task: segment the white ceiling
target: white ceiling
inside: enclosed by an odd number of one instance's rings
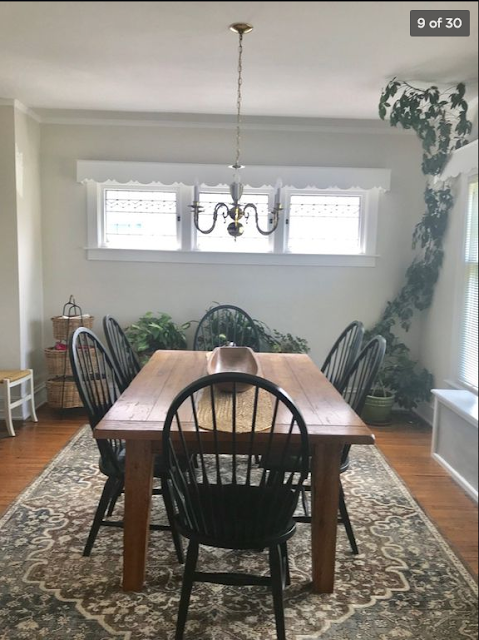
[[[244,36],[243,111],[244,115],[376,119],[380,90],[393,75],[409,81],[429,84],[465,81],[472,87],[477,80],[477,2],[0,2],[0,98],[16,99],[33,108],[173,113],[232,114],[236,109],[237,36],[227,29],[232,22],[247,21],[254,25],[253,33]],[[410,9],[453,9],[471,11],[471,37],[409,37]]]

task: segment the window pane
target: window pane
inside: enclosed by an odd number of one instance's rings
[[[227,227],[234,220],[228,216],[225,222],[223,210],[219,213],[215,228],[209,235],[197,231],[197,249],[203,251],[236,252],[251,252],[264,253],[270,251],[270,237],[261,235],[257,230],[254,211],[250,211],[249,221],[241,220],[244,227],[244,233],[236,240],[228,234]],[[200,193],[199,201],[204,210],[199,216],[199,228],[209,228],[212,224],[215,205],[220,202],[224,202],[229,208],[232,204],[231,196],[229,192]],[[257,206],[260,229],[268,230],[268,205],[269,201],[268,194],[244,193],[240,201],[241,206],[251,203]]]
[[[288,250],[293,253],[330,254],[357,254],[361,252],[361,196],[344,196],[319,194],[317,195],[292,195],[290,200],[289,233]]]
[[[460,368],[459,375],[461,381],[467,385],[477,390],[478,384],[478,265],[478,184],[477,180],[469,185],[469,193],[465,255],[465,278],[466,282],[464,303],[461,342]]]
[[[147,190],[105,189],[104,194],[105,228],[105,242],[110,247],[154,249],[161,250],[178,250],[177,225],[177,197],[175,192],[171,192],[155,190]]]

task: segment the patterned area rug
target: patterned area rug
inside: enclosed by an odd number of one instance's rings
[[[5,640],[105,640],[118,637],[123,640],[173,639],[183,569],[176,562],[169,532],[152,533],[146,588],[139,594],[125,594],[121,589],[121,530],[102,528],[90,559],[80,556],[104,481],[98,469],[96,446],[87,427],[64,449],[43,474],[20,497],[0,521],[0,639]],[[292,584],[285,592],[287,640],[473,640],[477,638],[477,586],[376,449],[372,447],[353,447],[352,468],[344,477],[345,488],[362,555],[352,556],[342,526],[339,533],[337,585],[334,595],[320,596],[310,593],[310,552],[309,527],[301,524],[290,544]],[[185,640],[276,640],[272,602],[269,592],[264,588],[196,585],[193,592]],[[201,549],[199,567],[206,570],[267,571],[267,555]],[[155,498],[154,521],[165,520],[160,498]]]

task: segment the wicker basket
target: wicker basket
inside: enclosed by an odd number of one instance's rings
[[[82,326],[91,329],[93,328],[94,318],[93,316],[76,316],[72,317],[56,316],[51,318],[53,325],[53,334],[56,341],[67,341],[72,333],[73,334],[76,329]]]
[[[68,351],[64,350],[59,350],[52,347],[44,350],[48,374],[51,376],[72,376],[72,372],[70,362]]]
[[[77,390],[75,382],[70,378],[59,378],[48,380],[46,384],[47,388],[47,400],[50,407],[55,408],[69,408],[82,407],[83,405]]]
[[[65,350],[59,350],[51,347],[44,350],[45,360],[46,358],[47,369],[49,376],[71,376],[73,375],[70,362],[69,351]],[[90,348],[90,359],[92,367],[96,368],[96,352],[94,348]]]

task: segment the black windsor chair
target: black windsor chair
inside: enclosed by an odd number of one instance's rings
[[[364,325],[359,321],[353,321],[347,326],[339,336],[331,348],[322,366],[321,370],[329,381],[338,389],[342,389],[345,376],[353,363],[359,354],[364,334]]]
[[[108,314],[103,319],[103,328],[108,348],[112,359],[121,379],[122,391],[126,389],[134,378],[139,372],[141,368],[139,361],[125,333],[117,321]]]
[[[367,397],[373,385],[383,361],[386,348],[386,342],[384,338],[378,335],[371,339],[361,351],[347,372],[342,384],[342,389],[338,389],[346,401],[355,412],[360,415]],[[353,554],[358,555],[359,551],[346,503],[344,490],[341,482],[340,485],[339,513],[340,512],[339,522],[344,525]],[[343,450],[340,469],[341,474],[347,471],[350,467],[350,460],[349,456],[351,445],[346,445]],[[307,512],[305,516],[297,516],[295,521],[310,523],[312,518]],[[307,491],[311,489],[310,485],[303,485],[303,489]]]
[[[73,376],[82,402],[87,411],[90,425],[93,430],[122,393],[121,381],[117,370],[103,344],[91,330],[81,327],[70,336],[69,352]],[[99,469],[107,477],[84,550],[83,556],[89,556],[101,526],[123,527],[123,521],[105,520],[106,511],[108,517],[112,516],[118,497],[123,493],[125,477],[125,447],[123,441],[116,439],[96,439],[100,454]],[[153,494],[162,494],[169,522],[169,525],[150,525],[151,530],[171,531],[179,563],[184,561],[181,539],[176,529],[174,517],[174,508],[169,489],[167,473],[161,458],[157,456],[155,464],[154,475],[161,480],[161,489],[154,489]]]
[[[166,418],[163,436],[163,449],[166,467],[171,479],[173,496],[178,509],[177,524],[179,532],[189,540],[175,639],[182,640],[186,622],[193,583],[197,581],[239,586],[254,585],[269,586],[272,592],[278,640],[285,640],[283,589],[290,581],[286,542],[295,534],[296,524],[293,518],[303,482],[309,471],[309,446],[306,425],[298,409],[287,395],[269,380],[243,373],[222,373],[204,377],[187,386],[173,401]],[[199,545],[238,550],[269,550],[270,577],[240,573],[208,573],[197,571]],[[274,450],[280,461],[293,456],[295,461],[294,471],[259,469],[255,462],[255,453],[267,454]],[[243,385],[250,385],[249,392],[239,393]],[[292,434],[297,433],[293,447]],[[182,460],[192,461],[186,467]],[[231,393],[223,393],[226,385]]]
[[[258,352],[260,349],[260,341],[257,329],[253,319],[245,311],[238,307],[233,305],[219,305],[208,310],[199,323],[195,333],[193,344],[193,350],[198,351],[210,351],[219,346],[226,346],[232,343],[237,346],[247,346]]]

